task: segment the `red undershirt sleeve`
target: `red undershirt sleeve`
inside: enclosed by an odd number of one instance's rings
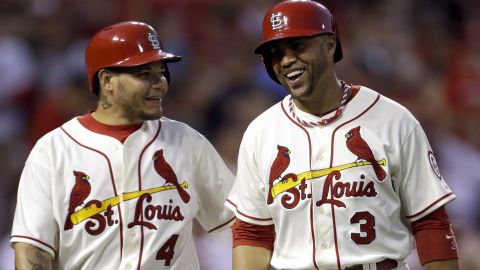
[[[248,246],[261,247],[272,251],[275,238],[275,232],[274,225],[269,225],[265,226],[261,225],[256,225],[245,222],[237,218],[232,227],[233,247],[244,245]]]
[[[442,207],[433,212],[421,219],[412,223],[412,229],[415,236],[419,259],[422,265],[433,261],[458,259],[458,252],[455,237],[445,209],[442,205]]]

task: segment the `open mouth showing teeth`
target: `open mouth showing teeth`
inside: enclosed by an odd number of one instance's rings
[[[294,80],[301,76],[305,71],[305,70],[301,69],[303,70],[297,70],[287,73],[286,76],[289,80]]]
[[[149,100],[154,101],[159,101],[162,99],[159,97],[148,97],[145,99]]]

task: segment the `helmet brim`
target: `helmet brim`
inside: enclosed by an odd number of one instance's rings
[[[324,34],[330,34],[335,35],[335,33],[325,32],[314,32],[310,29],[298,30],[294,30],[290,29],[289,28],[288,33],[284,33],[280,32],[275,34],[275,36],[268,37],[263,39],[263,41],[262,41],[255,46],[253,52],[256,54],[263,54],[270,44],[277,41],[285,39],[294,38],[311,37]]]
[[[112,65],[113,67],[116,66],[128,67],[129,66],[136,66],[158,61],[169,62],[177,62],[182,60],[182,57],[173,54],[158,50],[154,50],[152,51],[148,51],[143,53],[137,54],[131,57],[129,57]]]
[[[334,55],[334,62],[337,62],[341,60],[343,56],[340,39],[333,33],[328,32],[314,33],[310,30],[289,30],[289,34],[287,35],[280,33],[271,38],[265,39],[256,46],[253,51],[256,54],[266,55],[266,51],[271,45],[274,42],[285,39],[293,38],[312,37],[320,35],[329,34],[336,36],[337,42],[336,49]]]

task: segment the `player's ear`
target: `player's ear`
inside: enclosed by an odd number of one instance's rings
[[[107,69],[102,69],[97,73],[100,89],[107,92],[111,92],[113,90],[113,86],[112,79],[114,75],[113,72]]]
[[[334,52],[335,54],[336,45],[337,41],[335,36],[333,35],[325,35],[325,42],[327,49],[327,54],[333,58]]]

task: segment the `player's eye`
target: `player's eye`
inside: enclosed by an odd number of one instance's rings
[[[135,76],[139,78],[146,79],[150,76],[150,72],[148,71],[141,71],[137,73],[135,73]]]
[[[289,48],[296,52],[302,52],[304,50],[305,46],[304,42],[300,41],[295,41],[297,42],[294,42],[290,44],[289,43]]]
[[[283,50],[280,49],[276,47],[274,47],[270,49],[270,53],[272,60],[272,61],[276,61],[280,59],[281,58],[283,54]]]

